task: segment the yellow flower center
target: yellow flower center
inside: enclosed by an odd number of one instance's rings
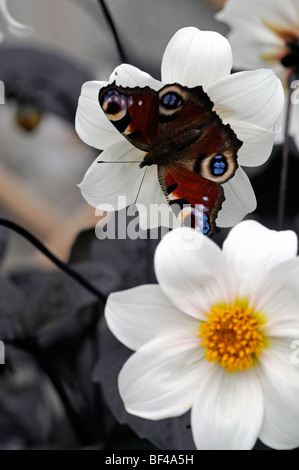
[[[267,339],[261,330],[265,320],[262,315],[255,312],[244,303],[243,304],[232,306],[214,306],[207,315],[208,320],[201,323],[200,328],[199,336],[202,340],[201,345],[205,347],[206,351],[206,359],[209,361],[216,361],[229,372],[242,371],[246,370],[252,366],[263,348],[267,347]]]

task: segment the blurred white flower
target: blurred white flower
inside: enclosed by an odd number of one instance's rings
[[[156,420],[179,416],[191,408],[191,424],[194,441],[197,449],[251,449],[258,438],[267,445],[276,449],[291,449],[299,446],[299,368],[291,363],[292,341],[299,338],[299,261],[296,234],[290,231],[278,232],[266,229],[255,221],[245,221],[233,228],[224,243],[222,250],[207,237],[193,232],[193,237],[202,243],[202,248],[195,251],[190,250],[186,242],[193,231],[188,228],[177,229],[166,235],[158,246],[155,257],[155,268],[159,285],[146,285],[110,295],[107,304],[105,313],[108,325],[116,337],[129,348],[136,351],[123,366],[119,376],[119,391],[128,412],[145,419]]]
[[[271,68],[281,80],[286,90],[290,78],[294,71],[299,71],[299,0],[227,0],[223,9],[216,15],[217,19],[230,25],[231,31],[228,36],[234,55],[234,66],[239,69],[267,67]],[[298,103],[291,108],[291,121],[289,134],[293,137],[299,149],[299,108]],[[284,137],[282,132],[276,140],[277,143],[282,142]]]
[[[18,21],[13,17],[9,11],[7,4],[7,0],[0,0],[0,12],[2,15],[5,21],[9,31],[13,34],[13,35],[23,37],[33,33],[33,28]],[[0,30],[0,40],[1,42],[4,38],[4,34]]]
[[[117,85],[124,87],[143,87],[148,86],[157,91],[169,83],[178,83],[189,88],[201,85],[214,104],[214,110],[225,124],[229,124],[239,139],[243,144],[238,153],[238,164],[245,166],[258,166],[264,163],[270,156],[277,128],[276,124],[282,110],[284,98],[281,84],[271,70],[244,72],[230,75],[232,64],[232,54],[228,41],[218,33],[201,31],[193,27],[180,29],[171,39],[164,53],[161,70],[161,82],[132,66],[123,64],[116,68],[107,82],[92,81],[84,84],[79,101],[76,119],[76,130],[81,139],[87,144],[102,150],[101,160],[115,162],[107,165],[98,165],[98,157],[87,172],[80,186],[82,194],[89,204],[103,210],[108,202],[116,210],[120,210],[118,195],[126,196],[127,205],[133,204],[138,193],[138,202],[148,208],[150,204],[166,204],[166,199],[158,181],[156,164],[140,169],[138,165],[119,165],[118,162],[141,161],[145,154],[134,146],[123,137],[106,117],[99,104],[98,98],[100,89],[115,81]],[[253,211],[256,206],[255,196],[248,178],[240,166],[233,177],[223,185],[225,199],[216,221],[217,227],[226,227],[235,225],[248,213]],[[142,214],[149,214],[150,210],[140,213],[140,226],[144,229],[154,227],[152,220]],[[162,225],[169,226],[170,216],[161,221]]]

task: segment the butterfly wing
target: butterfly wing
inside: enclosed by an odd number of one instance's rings
[[[154,164],[158,165],[158,179],[168,202],[176,209],[188,204],[190,209],[175,210],[179,220],[183,225],[188,216],[191,226],[210,236],[216,231],[215,220],[225,198],[221,184],[232,178],[237,168],[237,153],[242,144],[228,124],[225,125],[214,110],[214,104],[200,86],[192,88],[184,87],[177,84],[167,85],[157,92],[148,87],[124,88],[112,84],[100,91],[99,98],[100,105],[110,121],[132,144],[146,153],[140,167]]]
[[[156,138],[158,133],[158,126],[159,98],[157,92],[148,87],[141,88],[137,87],[133,88],[124,88],[117,86],[114,83],[100,90],[99,97],[99,102],[101,107],[108,118],[120,133],[134,146],[146,152],[150,150],[152,143]]]
[[[154,148],[160,156],[162,152],[155,148],[161,142],[172,142],[167,161],[156,159],[158,163],[158,177],[162,189],[182,225],[188,225],[210,236],[217,231],[215,221],[225,197],[221,184],[232,178],[238,166],[237,161],[237,153],[242,144],[237,138],[230,126],[224,124],[213,109],[214,105],[201,87],[189,88],[176,85],[165,86],[159,93],[159,113],[161,125],[159,143],[154,144]],[[174,94],[180,98],[179,106],[168,109],[165,103],[169,102]]]
[[[207,235],[212,236],[217,231],[215,221],[218,213],[224,200],[223,188],[218,184],[195,173],[181,166],[175,166],[168,168],[158,167],[158,178],[163,191],[171,207],[179,221],[182,225],[191,227]]]

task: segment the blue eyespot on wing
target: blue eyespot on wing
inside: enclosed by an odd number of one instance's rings
[[[218,155],[214,157],[213,157],[211,161],[210,166],[211,173],[215,176],[222,176],[227,170],[228,166],[227,159],[222,155]]]

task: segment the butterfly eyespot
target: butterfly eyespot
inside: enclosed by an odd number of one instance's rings
[[[181,96],[178,93],[174,92],[169,92],[162,96],[161,101],[161,105],[168,110],[174,110],[178,108],[183,105],[183,100]]]
[[[211,227],[208,215],[204,212],[205,208],[201,205],[197,208],[189,206],[187,207],[183,207],[177,216],[179,221],[181,225],[193,228],[198,231],[206,235],[211,231]]]
[[[100,98],[100,104],[103,110],[108,117],[112,121],[117,121],[122,119],[126,115],[127,109],[127,101],[125,96],[116,89],[110,89],[104,94]]]
[[[210,164],[210,170],[213,176],[221,176],[225,174],[227,170],[228,166],[227,160],[224,156],[219,154],[212,158]]]
[[[205,178],[220,184],[225,182],[232,177],[237,167],[236,158],[233,154],[227,153],[227,155],[213,153],[215,154],[209,154],[201,155],[196,161],[193,167],[193,171],[199,174]]]

